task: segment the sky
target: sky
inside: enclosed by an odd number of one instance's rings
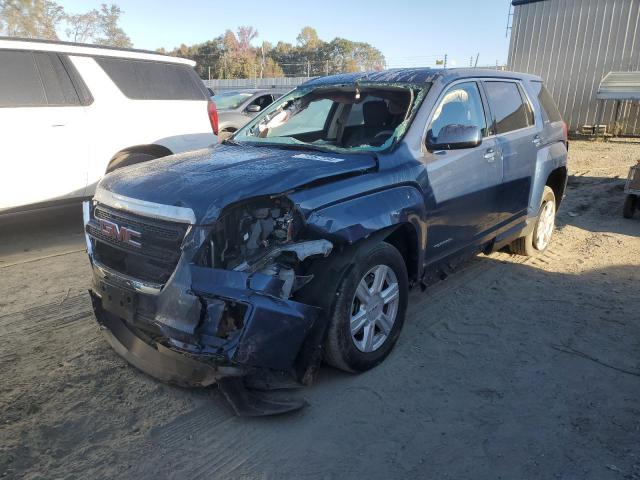
[[[219,2],[200,0],[167,1],[139,0],[58,0],[68,13],[78,13],[99,7],[100,3],[112,2],[118,4],[124,12],[120,25],[131,38],[135,48],[154,50],[160,47],[171,49],[183,43],[189,45],[213,39],[228,29],[235,30],[242,24],[257,28],[259,35],[256,45],[266,40],[274,44],[281,40],[295,44],[297,35],[304,26],[311,26],[316,29],[320,38],[326,41],[338,37],[367,42],[382,51],[389,67],[418,66],[433,66],[436,58],[442,58],[446,53],[449,66],[468,66],[472,56],[479,54],[478,65],[506,64],[509,40],[506,31],[510,0],[322,0],[313,2],[301,0]]]

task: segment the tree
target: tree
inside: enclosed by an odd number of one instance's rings
[[[241,51],[246,52],[251,49],[251,41],[258,37],[258,31],[254,27],[248,26],[239,26],[237,32],[238,44]]]
[[[65,17],[64,9],[55,2],[51,0],[0,0],[0,33],[7,36],[15,36],[31,38],[39,38],[53,40],[58,40],[58,35],[56,30],[58,26]]]
[[[101,45],[125,48],[131,48],[133,45],[130,39],[123,29],[118,26],[119,18],[124,12],[115,4],[108,5],[103,3],[98,14],[98,24],[103,36],[97,39],[96,43]]]
[[[72,14],[67,14],[62,7],[52,0],[0,0],[0,35],[57,40],[58,36],[57,32],[63,24],[64,31],[68,40],[83,43],[96,43],[102,45],[128,48],[132,46],[131,40],[118,25],[121,16],[124,12],[115,4],[102,4],[99,10],[94,9],[84,13]]]
[[[100,16],[98,10],[94,9],[88,12],[80,14],[68,15],[66,17],[67,29],[66,27],[65,32],[70,41],[82,43],[88,43],[94,41],[100,30],[100,26],[99,22]]]
[[[207,78],[210,72],[212,77],[223,78],[252,78],[277,77],[287,75],[304,76],[308,75],[317,76],[334,73],[370,70],[378,70],[385,67],[385,59],[381,52],[367,43],[338,38],[328,42],[321,40],[313,27],[304,27],[297,37],[297,45],[280,41],[274,47],[266,41],[254,48],[251,44],[258,36],[257,30],[249,26],[240,26],[235,33],[231,30],[227,30],[220,36],[204,43],[190,46],[182,45],[168,54],[192,59],[197,62],[196,68],[201,78]]]
[[[320,45],[322,43],[319,38],[316,30],[309,26],[307,26],[302,29],[300,33],[297,37],[298,44],[302,49],[309,50],[317,49]]]

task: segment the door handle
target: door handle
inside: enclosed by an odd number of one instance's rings
[[[486,159],[490,163],[495,161],[495,150],[492,148],[488,148],[490,149],[487,149],[484,155],[484,159]]]
[[[51,127],[63,127],[66,125],[64,124],[52,124]]]
[[[535,135],[532,141],[532,143],[536,146],[540,146],[542,142],[540,135]]]

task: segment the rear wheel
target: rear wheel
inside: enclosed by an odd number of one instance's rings
[[[235,131],[236,130],[229,129],[225,129],[227,130],[223,130],[218,133],[218,141],[219,143],[227,139],[232,136]]]
[[[556,206],[556,202],[554,192],[549,186],[545,186],[540,207],[533,230],[527,236],[518,238],[511,244],[510,248],[513,253],[527,256],[532,256],[540,253],[546,250],[551,240],[555,226]]]
[[[402,255],[392,246],[384,242],[375,246],[366,256],[366,260],[359,265],[354,265],[336,288],[336,299],[330,311],[330,322],[325,344],[325,361],[339,369],[355,372],[366,371],[383,361],[392,349],[401,331],[405,315],[408,292],[407,270]]]
[[[623,208],[623,214],[624,218],[628,218],[628,219],[632,218],[636,209],[638,205],[638,196],[633,194],[628,194],[625,200]]]
[[[131,165],[148,161],[157,158],[153,155],[145,153],[130,152],[126,152],[120,154],[113,159],[109,165],[107,169],[107,173],[111,172],[117,169]]]

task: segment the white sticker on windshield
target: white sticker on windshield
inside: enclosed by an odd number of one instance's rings
[[[320,161],[332,163],[338,163],[344,161],[344,159],[340,158],[323,156],[310,154],[297,154],[292,157],[294,158],[307,159]]]

